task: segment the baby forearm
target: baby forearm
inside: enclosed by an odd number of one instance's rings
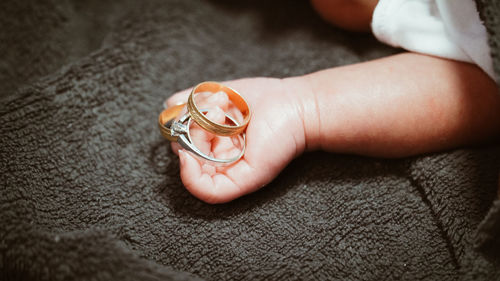
[[[464,63],[411,53],[406,53],[373,61],[326,70],[300,77],[292,78],[287,82],[302,90],[303,115],[307,148],[385,157],[399,157],[445,149],[494,138],[500,136],[500,96],[496,84],[476,66]]]

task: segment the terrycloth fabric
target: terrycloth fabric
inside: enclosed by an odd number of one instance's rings
[[[477,7],[480,13],[481,19],[484,23],[488,33],[489,37],[489,42],[491,55],[493,62],[493,67],[497,78],[496,80],[499,84],[500,70],[500,15],[499,17],[500,9],[500,0],[494,0],[491,1],[487,0],[476,0]]]
[[[23,8],[12,1],[3,5],[1,54],[12,54],[1,61],[1,81],[8,81],[1,103],[0,193],[0,280],[326,280],[499,280],[500,273],[498,233],[500,202],[495,200],[500,159],[500,146],[465,149],[400,160],[384,160],[319,152],[306,154],[292,162],[277,179],[260,191],[227,204],[212,206],[201,202],[187,192],[180,182],[177,157],[171,153],[155,122],[163,101],[169,94],[204,80],[224,80],[247,76],[290,76],[395,53],[369,36],[338,31],[321,22],[305,1],[222,1],[180,0],[112,3],[69,1],[62,5],[55,1],[35,1]],[[33,75],[19,76],[23,69],[33,69]]]

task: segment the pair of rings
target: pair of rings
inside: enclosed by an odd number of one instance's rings
[[[239,93],[232,89],[219,83],[218,82],[203,82],[194,87],[189,96],[187,103],[174,106],[167,108],[160,113],[158,120],[161,134],[168,140],[177,142],[186,150],[203,159],[220,164],[230,164],[238,160],[243,156],[246,146],[245,134],[244,132],[250,120],[251,112],[248,104],[245,100]],[[232,136],[241,135],[243,139],[241,151],[234,157],[227,159],[214,158],[200,151],[194,144],[191,137],[189,128],[193,120],[203,129],[216,135],[223,136]],[[225,113],[226,118],[232,122],[232,125],[220,124],[209,119],[204,115],[209,111],[206,109],[199,109],[195,100],[195,94],[205,92],[216,93],[221,91],[225,92],[230,100],[242,114],[243,118],[241,124],[233,117]],[[186,104],[188,112],[177,120],[176,119]]]

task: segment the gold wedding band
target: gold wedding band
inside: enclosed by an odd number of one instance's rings
[[[158,119],[159,126],[162,136],[169,140],[169,141],[176,142],[184,149],[201,159],[210,161],[218,165],[229,165],[239,160],[244,154],[246,147],[246,142],[245,133],[241,133],[242,141],[242,148],[238,154],[229,158],[216,158],[210,155],[204,153],[196,147],[191,138],[190,131],[190,125],[193,120],[191,117],[189,112],[183,115],[177,120],[176,119],[183,109],[186,104],[180,104],[166,109],[161,112]],[[226,117],[234,124],[238,126],[238,122],[233,117],[226,113],[225,112]],[[207,113],[209,110],[202,110],[202,113]]]
[[[203,82],[194,87],[189,96],[187,104],[187,108],[192,118],[199,126],[208,131],[217,135],[224,136],[234,136],[243,133],[247,126],[251,116],[250,107],[246,101],[239,93],[232,89],[219,83],[210,81],[206,82]],[[222,91],[227,94],[230,101],[239,109],[242,114],[244,119],[242,123],[237,125],[231,125],[219,124],[208,119],[200,110],[197,106],[194,99],[194,95],[201,92],[207,92],[216,93]]]
[[[158,121],[161,133],[167,140],[172,141],[177,141],[178,136],[172,135],[172,132],[170,127],[171,121],[173,121],[181,112],[183,108],[186,104],[184,103],[185,104],[181,104],[170,107],[162,111],[159,117]]]

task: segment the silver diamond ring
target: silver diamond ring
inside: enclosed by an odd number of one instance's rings
[[[239,154],[233,158],[227,159],[221,159],[212,157],[205,154],[198,149],[192,142],[190,133],[189,129],[192,121],[191,115],[188,113],[181,117],[178,121],[171,121],[171,124],[165,124],[167,128],[170,127],[170,135],[175,138],[178,143],[186,150],[203,159],[223,165],[228,165],[233,163],[239,160],[244,154],[246,146],[246,140],[245,133],[242,133],[243,143],[242,148]],[[240,124],[232,117],[229,114],[225,113],[225,116],[230,120],[237,126]],[[208,112],[207,108],[199,111],[206,114]]]

